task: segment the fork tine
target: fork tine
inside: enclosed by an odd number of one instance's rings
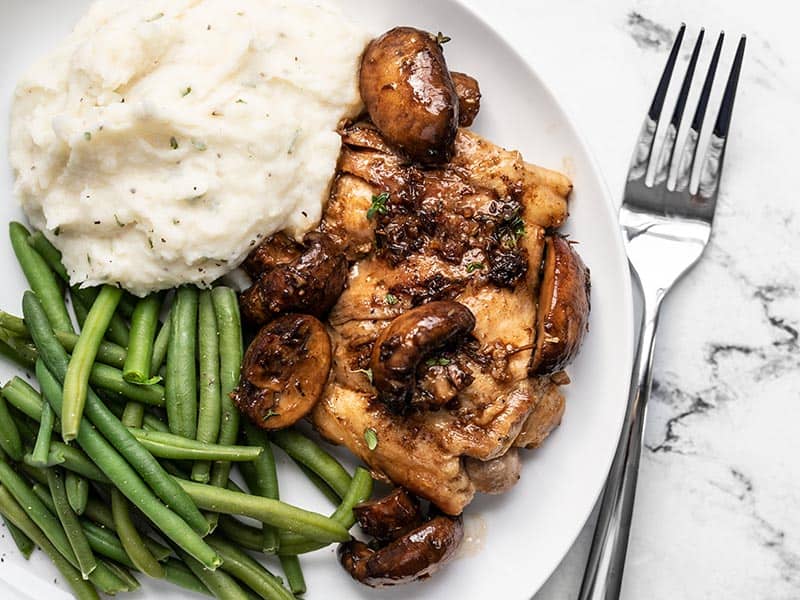
[[[738,82],[742,65],[746,41],[744,34],[740,39],[722,99],[713,131],[702,167],[699,184],[698,195],[704,199],[715,199],[722,170],[729,129]]]
[[[704,29],[700,29],[679,93],[671,119],[665,135],[658,162],[654,181],[654,185],[665,183],[668,179],[675,152],[677,135],[685,108],[704,36]]]
[[[699,139],[712,87],[724,40],[724,32],[720,32],[719,36],[711,59],[691,125],[686,137],[679,164],[676,177],[675,190],[679,192],[686,190],[690,186],[691,178],[696,158]]]
[[[636,144],[628,175],[629,181],[641,178],[646,175],[652,151],[655,135],[672,74],[683,38],[686,26],[682,24],[677,35],[646,117]]]

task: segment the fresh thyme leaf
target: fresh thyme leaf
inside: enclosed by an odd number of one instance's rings
[[[374,451],[377,447],[378,443],[378,438],[376,430],[371,427],[367,427],[364,432],[364,438],[366,442],[367,446],[370,451]]]
[[[280,414],[276,412],[271,409],[269,409],[263,416],[261,420],[266,421],[271,418],[274,417],[280,416]]]
[[[451,37],[445,35],[440,31],[439,31],[436,36],[436,40],[440,45],[445,44],[450,41],[451,41]]]
[[[170,146],[173,150],[178,149],[179,145],[177,140],[173,135],[170,139]]]
[[[425,365],[429,367],[434,366],[447,366],[453,362],[449,359],[442,357],[438,357],[434,358],[426,359]]]
[[[484,268],[484,264],[481,262],[472,262],[467,265],[466,269],[468,273],[471,273],[477,270],[480,270]]]
[[[398,303],[398,298],[394,295],[390,293],[386,293],[385,300],[386,304],[393,305]]]
[[[389,211],[387,205],[389,198],[389,192],[384,192],[380,194],[372,196],[372,203],[366,214],[367,219],[373,219],[376,214],[385,214]]]

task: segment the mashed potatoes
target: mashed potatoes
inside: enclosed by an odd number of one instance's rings
[[[72,281],[90,284],[117,282],[137,295],[190,282],[205,286],[236,266],[262,238],[282,229],[298,236],[317,224],[341,143],[335,129],[341,118],[355,115],[360,109],[357,81],[358,61],[369,36],[337,11],[306,0],[156,0],[119,2],[98,1],[59,48],[30,71],[18,86],[12,112],[10,159],[16,174],[16,192],[33,226],[41,230],[61,250]]]

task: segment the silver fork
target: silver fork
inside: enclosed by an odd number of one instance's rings
[[[651,387],[653,350],[661,303],[671,288],[701,257],[710,237],[735,95],[745,48],[745,36],[740,39],[705,156],[700,167],[699,184],[694,192],[690,188],[698,150],[698,144],[723,41],[723,33],[718,38],[682,152],[678,155],[673,185],[669,176],[675,157],[676,141],[703,39],[703,31],[698,35],[658,159],[653,159],[653,147],[660,117],[685,30],[682,24],[677,36],[635,147],[619,217],[630,266],[641,289],[642,317],[639,341],[631,379],[631,387],[623,429],[604,492],[595,533],[580,593],[579,600],[615,600],[619,597],[628,543],[644,429],[646,409]],[[653,160],[654,175],[652,185],[645,182]]]

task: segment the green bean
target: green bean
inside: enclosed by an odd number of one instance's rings
[[[263,452],[257,460],[240,469],[251,492],[257,495],[277,500],[280,498],[276,465],[269,439],[264,431],[256,428],[250,421],[244,420],[244,433],[247,440],[250,445],[263,448]],[[266,525],[263,528],[263,535],[262,550],[267,553],[277,553],[279,545],[279,538],[277,530],[273,527]]]
[[[211,595],[207,587],[178,559],[171,558],[165,562],[165,579],[173,584],[183,588],[200,594]]]
[[[292,460],[318,490],[335,506],[337,506],[341,500],[341,497],[317,474],[302,463],[294,459]]]
[[[90,382],[95,387],[119,394],[128,399],[154,406],[164,407],[165,403],[165,390],[163,386],[157,384],[139,385],[131,383],[125,380],[122,371],[104,364],[96,363],[91,367],[90,376]]]
[[[88,479],[102,483],[109,483],[109,479],[104,474],[89,458],[83,451],[76,447],[70,446],[58,441],[53,441],[51,444],[51,460],[54,455],[63,459],[59,464],[63,468]]]
[[[55,415],[49,405],[43,405],[41,415],[39,428],[33,450],[30,456],[30,464],[40,467],[49,466],[52,464],[48,462],[50,451]]]
[[[239,413],[229,396],[238,384],[243,354],[242,329],[237,297],[232,289],[225,287],[217,287],[212,290],[212,298],[216,315],[219,333],[220,361],[221,420],[218,440],[218,444],[229,445],[235,443],[239,430]],[[217,487],[225,487],[229,478],[231,463],[218,461],[213,465],[209,483]],[[209,523],[212,531],[216,525],[217,516],[209,514]]]
[[[93,585],[89,582],[84,580],[81,575],[66,559],[45,535],[5,487],[0,487],[0,511],[34,543],[40,547],[48,556],[65,579],[78,600],[99,600],[99,597]]]
[[[297,533],[314,540],[325,542],[346,541],[351,537],[341,524],[325,516],[275,500],[246,494],[175,478],[175,480],[184,488],[199,507],[210,511],[247,516],[276,527]]]
[[[298,556],[296,555],[281,555],[279,558],[287,583],[292,593],[292,594],[299,595],[306,593],[306,584]]]
[[[294,600],[294,596],[284,587],[279,579],[247,554],[228,541],[216,535],[209,537],[208,542],[220,555],[223,559],[223,565],[222,569],[241,581],[265,600]]]
[[[8,331],[0,330],[0,354],[10,361],[25,369],[31,369],[31,357],[23,355],[15,346],[15,345],[9,342],[13,340],[13,336],[7,335]]]
[[[28,243],[29,231],[20,223],[13,222],[8,226],[13,249],[31,288],[41,302],[48,319],[54,330],[59,330],[75,332],[63,301],[63,296],[55,277],[45,261]]]
[[[132,435],[120,422],[93,391],[88,389],[86,408],[87,417],[100,433],[111,441],[115,449],[129,462],[162,501],[172,510],[201,535],[208,533],[208,523],[192,501],[166,473],[156,460]],[[38,301],[33,294],[27,293],[23,297],[23,311],[34,341],[40,353],[40,360],[48,367],[43,369],[50,380],[55,386],[51,385],[52,398],[47,397],[51,405],[56,401],[61,408],[61,391],[58,382],[65,376],[67,364],[67,355],[55,338]],[[107,475],[109,474],[83,444],[80,444]],[[198,547],[207,550],[205,545]],[[43,384],[41,375],[38,380]],[[94,435],[89,443],[94,442]]]
[[[86,517],[82,522],[84,527],[92,522],[96,523],[99,528],[107,535],[112,535],[116,533],[116,529],[111,509],[105,504],[98,500],[90,497],[84,515]],[[165,560],[171,553],[170,549],[146,535],[142,534],[144,544],[152,555],[159,561]],[[137,523],[137,519],[132,515],[138,530],[147,527],[146,522]],[[122,548],[121,542],[119,542],[120,548]]]
[[[111,499],[112,515],[116,530],[127,555],[138,570],[154,578],[163,578],[165,574],[164,568],[160,565],[156,557],[148,550],[142,537],[137,530],[131,518],[129,505],[126,499],[118,489],[111,489]],[[143,420],[144,410],[143,405],[133,402],[129,402],[126,406],[122,419],[122,424],[127,427],[140,427]]]
[[[48,482],[56,513],[61,523],[70,545],[77,559],[79,568],[84,578],[88,578],[89,574],[96,569],[97,563],[80,525],[77,515],[70,506],[67,496],[63,476],[60,470],[56,468],[47,469]]]
[[[167,360],[167,370],[165,381],[167,420],[171,432],[192,439],[196,438],[197,428],[197,399],[196,354],[198,291],[192,287],[183,287],[178,290],[172,307],[171,328]]]
[[[90,311],[92,305],[98,294],[98,288],[82,288],[73,285],[70,289],[70,295],[77,320],[80,326],[83,327]],[[129,332],[126,324],[124,320],[116,311],[111,317],[108,329],[103,333],[106,339],[115,344],[123,347],[127,347],[129,340]]]
[[[355,519],[352,508],[357,504],[366,500],[371,496],[373,481],[368,471],[361,467],[357,467],[351,485],[340,504],[330,518],[348,529],[354,525]],[[307,553],[325,547],[317,542],[309,540],[290,532],[281,532],[279,555],[297,555]]]
[[[125,551],[119,538],[110,530],[95,524],[90,521],[82,520],[81,523],[84,533],[93,551],[97,554],[115,561],[127,567],[134,568],[130,558]]]
[[[100,344],[97,355],[97,360],[104,364],[122,369],[127,355],[125,348],[113,343],[104,340]],[[17,337],[30,340],[30,335],[22,318],[0,311],[0,328],[5,330]],[[55,331],[56,336],[66,351],[71,353],[77,343],[79,336],[73,332]],[[9,344],[12,348],[16,349],[14,344]]]
[[[82,416],[88,391],[89,377],[101,341],[119,302],[122,292],[121,288],[105,285],[102,289],[90,310],[79,338],[69,362],[63,385],[64,396],[62,422],[62,438],[68,442],[75,439]]]
[[[18,461],[22,460],[24,450],[18,428],[8,409],[6,399],[0,394],[0,448],[8,454],[13,460]]]
[[[61,252],[57,249],[39,232],[35,232],[28,238],[28,242],[44,260],[51,271],[69,285],[70,281],[68,274],[61,261],[62,257]],[[78,285],[72,285],[70,291],[77,319],[82,328],[90,309],[98,294],[98,288],[82,288]],[[114,314],[105,335],[111,341],[124,347],[128,346],[128,332],[124,321],[120,315]]]
[[[5,516],[1,516],[3,521],[16,546],[24,558],[28,560],[35,549],[35,545],[31,539],[27,535]]]
[[[150,369],[153,356],[153,347],[161,302],[161,297],[157,294],[153,294],[138,301],[132,317],[127,357],[123,371],[123,378],[128,382],[143,385],[149,385],[160,381],[157,377],[151,377]]]
[[[147,548],[135,527],[130,517],[127,501],[120,491],[116,489],[111,489],[111,505],[116,530],[125,551],[136,568],[152,578],[163,578],[165,574],[163,568]]]
[[[65,267],[61,261],[62,257],[61,252],[50,243],[41,231],[35,231],[27,239],[28,244],[43,258],[55,275],[68,284],[69,282],[69,277]]]
[[[0,482],[9,493],[24,507],[26,513],[57,550],[73,567],[79,568],[78,562],[62,525],[50,510],[19,475],[12,470],[4,461],[0,460]],[[121,581],[100,564],[90,575],[90,581],[106,592],[126,591],[127,589]],[[37,544],[41,546],[25,529],[21,527]]]
[[[263,540],[263,533],[262,528],[257,528],[242,522],[234,517],[227,515],[219,515],[218,531],[225,535],[229,539],[234,542],[239,546],[248,550],[262,552]]]
[[[116,450],[93,428],[87,423],[83,423],[79,429],[78,442],[87,454],[128,499],[135,505],[168,537],[178,543],[210,569],[216,568],[220,563],[220,559],[212,549],[205,544],[198,534],[170,509],[161,504],[151,490]],[[61,395],[58,383],[40,361],[37,365],[37,375],[46,397],[58,414],[61,407]]]
[[[286,430],[271,432],[270,439],[291,457],[305,465],[323,479],[341,498],[345,495],[351,483],[351,477],[343,467],[332,456],[311,440],[296,430]]]
[[[88,480],[70,471],[65,474],[65,486],[68,500],[70,506],[77,515],[82,515],[85,510],[86,504],[88,500],[89,488]]]
[[[221,600],[250,600],[247,594],[235,581],[235,580],[221,570],[211,571],[204,569],[202,564],[184,552],[178,549],[178,554],[191,571],[210,591],[213,596]]]
[[[133,563],[123,547],[114,527],[113,518],[109,509],[108,511],[108,522],[108,526],[102,523],[96,524],[97,513],[90,520],[82,519],[81,525],[94,551],[99,553],[128,567],[134,567]],[[148,536],[143,536],[142,539],[146,548],[159,562],[167,559],[172,551]]]
[[[150,374],[158,374],[162,367],[168,351],[171,327],[171,313],[168,313],[154,341],[152,359],[150,369]]]
[[[137,305],[140,299],[128,292],[124,292],[118,307],[118,312],[124,317],[128,319],[132,319]]]
[[[139,583],[127,569],[116,563],[100,559],[100,564],[102,564],[127,585],[126,591],[134,591],[140,587]]]
[[[227,460],[237,462],[253,461],[261,454],[262,449],[249,446],[226,446],[215,444],[205,444],[195,440],[190,440],[173,434],[130,428],[129,430],[139,442],[156,457],[177,460]]]
[[[199,414],[196,440],[208,444],[217,442],[220,425],[221,413],[219,342],[217,322],[210,290],[205,290],[200,294],[199,303],[198,332],[200,397]],[[210,480],[210,461],[199,461],[193,465],[191,477],[194,481],[205,483]]]

